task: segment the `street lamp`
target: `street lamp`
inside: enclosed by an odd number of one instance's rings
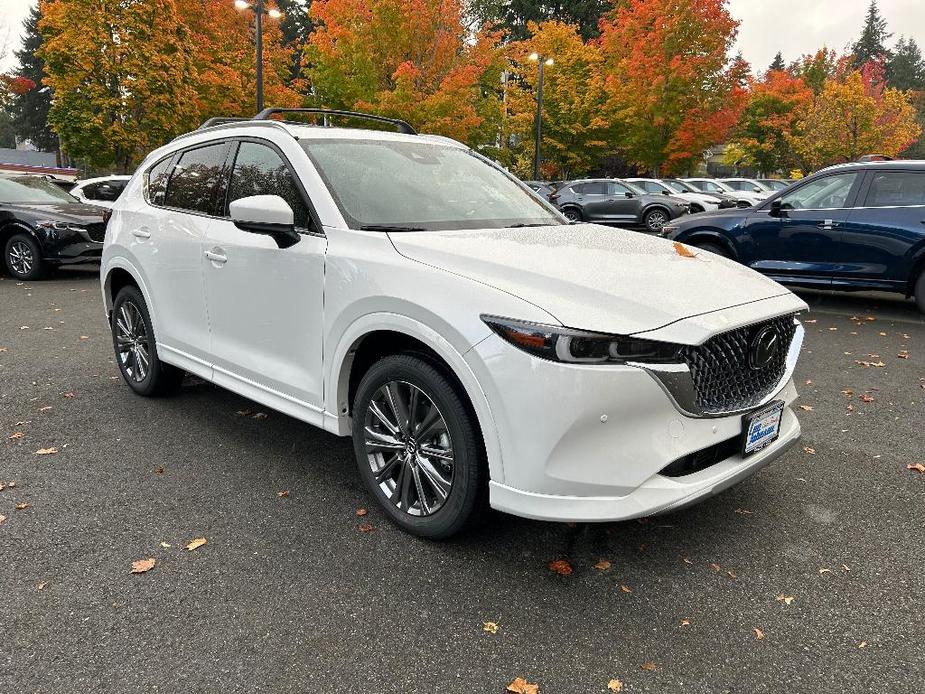
[[[528,57],[529,61],[537,62],[539,66],[536,122],[535,141],[534,163],[533,180],[540,180],[541,145],[542,129],[542,106],[543,94],[544,66],[551,66],[554,62],[552,58],[548,58],[536,52],[532,52]]]
[[[237,9],[242,11],[250,9],[254,11],[256,16],[256,44],[257,66],[256,78],[257,82],[257,93],[256,97],[257,111],[259,112],[264,109],[263,86],[263,50],[262,29],[263,17],[265,14],[274,19],[280,18],[282,14],[278,9],[274,8],[267,10],[264,6],[264,0],[254,0],[254,2],[249,2],[246,0],[235,0],[234,4]]]

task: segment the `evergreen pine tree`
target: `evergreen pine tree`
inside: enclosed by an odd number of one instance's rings
[[[887,78],[890,85],[901,90],[914,90],[918,91],[925,90],[925,60],[919,47],[914,38],[907,39],[902,36],[897,43],[887,66]]]
[[[540,22],[553,20],[577,26],[582,38],[586,40],[597,37],[599,33],[599,23],[602,16],[613,8],[613,0],[559,0],[539,3],[534,0],[471,0],[468,11],[475,24],[491,22],[508,31],[508,40],[523,40],[529,37],[528,22]]]
[[[859,38],[852,47],[855,67],[859,68],[866,63],[873,60],[880,61],[889,59],[889,52],[885,44],[892,35],[887,29],[887,22],[880,14],[876,0],[871,0],[865,19],[865,23]]]
[[[785,63],[781,52],[779,51],[776,55],[773,61],[769,66],[768,71],[782,71],[786,69]]]
[[[19,65],[16,74],[34,81],[37,87],[21,95],[17,96],[12,105],[13,126],[19,138],[29,140],[37,148],[44,151],[55,151],[58,147],[58,138],[48,125],[48,115],[52,100],[52,90],[43,87],[42,82],[44,75],[44,61],[36,53],[43,43],[38,28],[40,17],[40,6],[37,2],[24,22],[23,41],[22,48],[14,53]]]

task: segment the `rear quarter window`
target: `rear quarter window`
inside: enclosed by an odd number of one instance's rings
[[[897,172],[878,172],[873,176],[864,207],[892,207],[925,206],[925,172]]]

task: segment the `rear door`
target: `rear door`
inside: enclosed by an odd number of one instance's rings
[[[787,193],[781,198],[782,206],[781,217],[774,217],[769,214],[770,205],[766,203],[749,218],[746,231],[749,243],[742,259],[751,267],[782,281],[813,285],[829,285],[839,263],[842,230],[849,217],[863,177],[861,172],[852,171],[831,174],[811,180]]]
[[[584,220],[589,221],[613,221],[613,211],[611,205],[611,197],[608,193],[607,183],[602,181],[592,181],[574,185],[572,189],[575,193],[578,200],[582,206]]]
[[[832,284],[903,290],[909,278],[911,260],[925,245],[925,170],[875,170],[868,172],[858,205],[842,228],[839,261]]]

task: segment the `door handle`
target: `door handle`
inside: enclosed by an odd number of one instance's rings
[[[817,227],[824,230],[831,230],[840,227],[840,223],[836,222],[832,220],[825,220],[817,225]]]
[[[142,239],[148,239],[151,237],[151,233],[144,229],[133,229],[131,233],[136,237]]]
[[[223,254],[211,251],[205,251],[205,257],[214,263],[221,265],[227,262],[227,256],[223,255]]]

